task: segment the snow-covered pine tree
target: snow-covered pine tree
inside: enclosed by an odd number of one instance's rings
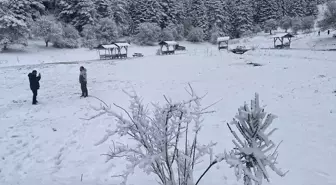
[[[16,18],[20,20],[27,21],[28,19],[32,19],[34,20],[40,17],[45,12],[45,8],[42,2],[43,1],[35,0],[11,0],[8,7],[13,13]]]
[[[140,23],[146,23],[144,22],[151,23],[155,23],[159,25],[159,22],[162,14],[160,6],[157,0],[134,0],[130,2],[129,12],[131,17],[132,22],[131,29],[131,33],[135,34],[137,33],[137,29]]]
[[[301,17],[305,16],[305,12],[306,4],[305,0],[294,0],[290,2],[286,2],[290,4],[290,7],[288,11],[288,15],[291,17]]]
[[[209,24],[207,16],[207,10],[205,5],[204,0],[192,0],[191,3],[190,8],[189,17],[191,21],[192,26],[198,28],[202,28],[204,33],[208,34],[207,33]]]
[[[235,146],[230,152],[225,154],[225,159],[230,166],[234,167],[237,178],[240,179],[243,175],[244,185],[261,185],[263,180],[263,179],[270,180],[270,178],[266,167],[268,167],[278,175],[284,177],[286,174],[276,167],[278,154],[276,144],[269,138],[277,129],[275,128],[268,132],[266,132],[276,117],[275,115],[266,113],[263,108],[260,107],[259,98],[258,94],[255,94],[255,99],[251,101],[251,108],[246,104],[238,109],[238,113],[233,121],[228,126],[234,138],[233,142]],[[240,134],[239,135],[232,129],[230,125],[234,125],[238,130]]]
[[[250,0],[232,0],[232,3],[230,3],[233,7],[232,6],[231,23],[232,27],[231,28],[231,32],[232,36],[236,38],[239,38],[243,35],[248,33],[252,31],[253,27],[253,14],[252,5]]]
[[[97,19],[105,18],[110,17],[112,17],[112,12],[111,1],[109,0],[95,0],[94,5],[95,3],[95,8],[97,12]]]
[[[80,31],[82,31],[83,26],[89,24],[93,24],[95,20],[96,16],[96,12],[94,4],[92,0],[73,0],[71,1],[61,0],[58,2],[58,6],[60,10],[60,11],[58,15],[58,18],[66,23],[69,23],[74,26]]]
[[[161,28],[165,28],[170,24],[174,24],[176,25],[181,24],[184,18],[183,9],[183,2],[180,0],[161,0],[157,1],[159,2],[162,14],[161,16],[160,23],[159,23]]]
[[[305,10],[305,16],[315,16],[315,18],[318,14],[318,6],[317,8],[318,3],[317,0],[305,0],[306,7]]]
[[[0,1],[0,45],[4,50],[7,49],[8,45],[13,44],[21,44],[26,45],[29,32],[29,30],[25,22],[16,18],[17,17],[9,8],[9,3]]]
[[[113,17],[115,22],[117,26],[120,30],[122,35],[128,35],[128,32],[130,24],[130,19],[131,19],[128,12],[128,1],[122,0],[113,0],[111,1],[112,13]]]
[[[277,20],[278,19],[279,19],[281,13],[279,10],[277,5],[276,0],[258,0],[256,1],[255,2],[255,7],[253,7],[257,9],[257,14],[254,16],[255,22],[262,25],[267,21],[271,19]]]
[[[209,24],[207,32],[209,37],[215,33],[224,36],[224,33],[227,33],[227,30],[224,30],[224,24],[225,26],[228,22],[227,17],[228,17],[227,12],[226,13],[221,0],[207,0],[205,4],[207,9],[208,24]]]

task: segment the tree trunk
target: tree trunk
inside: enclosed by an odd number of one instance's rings
[[[8,48],[7,49],[7,44],[5,42],[3,50],[7,50]]]
[[[49,41],[45,41],[46,47],[48,47],[48,45]]]
[[[270,31],[270,35],[272,35],[272,30],[270,28],[269,33]]]

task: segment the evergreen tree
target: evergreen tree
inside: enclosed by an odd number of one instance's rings
[[[306,4],[305,0],[294,0],[290,2],[287,2],[291,5],[290,6],[288,10],[288,15],[291,17],[301,17],[305,16],[305,10]]]
[[[8,6],[8,7],[17,19],[21,20],[26,21],[29,19],[33,19],[34,20],[40,17],[45,12],[45,8],[41,1],[37,0],[11,0]]]
[[[137,32],[137,29],[140,23],[154,23],[159,25],[160,19],[162,14],[159,3],[155,0],[134,0],[130,2],[129,13],[130,11],[131,25],[131,33],[133,33],[133,34]]]
[[[10,5],[8,2],[4,2],[0,1],[0,46],[4,47],[2,48],[7,50],[7,46],[11,44],[21,44],[26,45],[29,32],[29,30],[25,22],[24,21],[17,18],[18,16],[9,9]]]
[[[280,12],[277,5],[276,0],[256,0],[255,3],[255,9],[258,14],[254,16],[254,18],[255,22],[259,24],[263,24],[267,21],[271,19],[275,19],[273,20],[279,19],[280,16]]]
[[[231,20],[232,29],[231,27],[231,33],[233,37],[239,38],[243,35],[248,33],[252,31],[253,27],[253,22],[252,5],[250,0],[234,0],[236,1],[232,1],[233,6],[232,8],[233,10]]]
[[[223,30],[224,25],[229,21],[225,21],[227,16],[226,12],[224,10],[223,3],[220,1],[222,0],[207,0],[206,3],[207,13],[208,23],[209,25],[207,30],[210,36],[213,32],[217,32],[220,34],[228,30]]]
[[[162,14],[161,17],[160,22],[160,26],[161,28],[165,28],[170,24],[174,24],[176,25],[182,23],[183,19],[184,19],[183,8],[183,2],[180,0],[159,0],[159,2]]]
[[[97,12],[97,18],[101,19],[102,18],[111,17],[112,15],[112,9],[111,5],[110,0],[95,0],[95,8]]]
[[[318,6],[317,8],[318,3],[317,0],[305,0],[306,7],[305,10],[305,16],[315,16],[315,18],[318,14]]]
[[[129,29],[130,23],[130,17],[128,13],[127,6],[128,6],[127,1],[123,0],[113,0],[111,1],[112,13],[113,17],[116,24],[121,30],[121,32],[123,35],[127,35],[128,34],[127,31]]]
[[[96,12],[94,4],[92,0],[73,0],[71,1],[61,0],[58,5],[60,9],[59,16],[58,14],[59,19],[60,19],[66,23],[70,23],[72,25],[77,29],[80,31],[82,31],[84,25],[91,24],[93,24],[95,20],[96,14]]]
[[[204,3],[204,0],[192,0],[189,14],[192,26],[195,27],[202,28],[203,32],[205,32],[205,34],[208,30],[208,25],[207,12],[206,7]]]

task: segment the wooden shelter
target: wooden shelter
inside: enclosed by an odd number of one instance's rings
[[[175,54],[176,47],[178,44],[177,42],[173,41],[161,41],[160,43],[159,41],[160,48],[160,52],[164,55],[171,54]],[[163,49],[165,46],[166,50]]]
[[[230,37],[228,36],[224,37],[219,37],[217,38],[218,50],[224,49],[228,49],[229,41]]]
[[[131,45],[127,43],[111,43],[113,44],[103,45],[99,45],[95,48],[98,50],[100,59],[102,60],[107,59],[108,59],[127,58],[128,48]]]
[[[127,58],[128,50],[128,46],[129,48],[130,44],[125,42],[121,42],[117,43],[113,43],[118,47],[118,58]],[[125,52],[122,51],[124,50]]]
[[[278,49],[289,48],[290,48],[291,42],[291,38],[295,36],[289,33],[284,33],[282,34],[278,34],[273,36],[274,46],[274,48]],[[280,41],[280,44],[277,44],[277,41]],[[287,42],[284,42],[286,38]]]
[[[108,45],[99,45],[95,48],[98,50],[99,56],[101,60],[108,59],[113,59],[118,58],[118,46],[114,44],[110,44]]]

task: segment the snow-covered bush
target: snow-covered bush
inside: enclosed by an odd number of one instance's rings
[[[54,19],[52,17],[42,16],[41,18],[36,21],[33,28],[32,29],[33,35],[40,38],[43,38],[47,48],[49,43],[49,42],[53,42],[62,37],[62,31],[63,33],[62,27],[63,26]]]
[[[185,101],[175,102],[165,97],[167,103],[161,104],[153,104],[153,112],[150,112],[142,101],[140,97],[135,94],[128,94],[131,99],[131,103],[129,111],[117,105],[114,105],[123,111],[125,116],[119,114],[104,103],[105,104],[95,110],[102,111],[96,116],[91,117],[94,118],[104,114],[108,114],[116,119],[116,130],[112,131],[109,130],[106,136],[95,145],[99,145],[106,141],[110,136],[117,135],[119,139],[125,137],[134,141],[136,145],[132,146],[121,143],[115,144],[113,141],[113,146],[107,155],[107,161],[119,158],[123,158],[127,160],[126,169],[122,174],[117,176],[123,178],[123,185],[125,185],[128,178],[134,171],[134,169],[138,167],[148,174],[155,174],[162,185],[197,185],[203,177],[213,165],[224,160],[223,155],[214,157],[212,148],[215,143],[201,144],[198,138],[202,125],[204,114],[213,112],[207,110],[210,106],[202,107],[201,103],[202,97],[197,96],[190,86],[190,99]],[[210,162],[208,167],[198,179],[194,178],[193,172],[199,162],[206,155],[210,155]]]
[[[92,48],[98,45],[99,42],[97,40],[96,31],[96,27],[93,25],[87,25],[83,27],[83,31],[81,32],[82,38],[82,46],[88,48]]]
[[[26,23],[21,20],[19,20],[9,13],[1,12],[0,13],[0,46],[2,46],[4,50],[7,49],[8,45],[13,44],[20,44],[27,45],[27,39],[29,34],[29,30],[26,24]]]
[[[205,35],[202,28],[197,27],[193,27],[195,28],[192,28],[188,35],[187,40],[191,42],[203,42],[205,37]]]
[[[255,34],[262,32],[262,29],[260,25],[257,24],[252,27],[252,32]]]
[[[63,25],[62,28],[63,32],[61,38],[57,39],[53,42],[54,47],[61,48],[77,48],[81,45],[80,42],[80,37],[79,33],[74,26],[67,24],[69,25]]]
[[[284,17],[281,19],[279,24],[281,29],[284,29],[287,34],[288,29],[290,29],[292,25],[291,20],[291,18],[286,16],[287,17]]]
[[[159,26],[153,23],[140,23],[138,29],[138,33],[135,37],[136,41],[137,42],[141,45],[155,45],[159,38],[161,30]]]
[[[331,1],[327,3],[327,8],[324,14],[324,16],[322,20],[318,22],[318,26],[323,30],[326,30],[331,28],[336,29],[336,3],[335,1]]]
[[[284,177],[286,174],[276,167],[278,154],[277,150],[278,148],[273,141],[269,138],[277,129],[275,128],[266,133],[266,131],[270,126],[275,118],[278,118],[275,115],[266,113],[263,108],[260,107],[258,94],[256,94],[255,99],[251,101],[251,108],[246,104],[238,109],[238,113],[230,124],[227,124],[234,138],[233,143],[234,147],[230,152],[225,154],[225,160],[235,170],[235,174],[239,180],[243,175],[244,185],[253,185],[251,184],[262,185],[263,178],[269,181],[269,174],[265,167],[268,167],[278,175]],[[239,136],[229,125],[234,125],[238,130],[240,134]]]
[[[266,30],[271,34],[272,34],[272,30],[276,30],[278,27],[278,25],[277,20],[273,19],[270,19],[266,21],[264,27],[265,27],[265,31]]]
[[[100,20],[96,26],[96,35],[98,42],[100,42],[102,44],[109,44],[116,41],[117,40],[119,35],[118,30],[116,23],[112,20],[108,18],[104,18]]]
[[[297,17],[293,18],[292,17],[291,23],[292,27],[292,31],[296,34],[302,29],[302,26],[301,19]]]
[[[172,30],[168,28],[164,28],[161,32],[160,37],[159,35],[159,40],[166,41],[170,41],[175,40],[173,33],[174,30]]]
[[[183,40],[184,36],[184,28],[182,24],[177,25],[171,24],[170,23],[166,29],[172,30],[171,31],[173,35],[174,39],[174,40],[179,41]]]
[[[306,32],[310,32],[313,28],[315,23],[315,18],[313,16],[309,16],[307,17],[303,17],[301,20],[301,29]]]

